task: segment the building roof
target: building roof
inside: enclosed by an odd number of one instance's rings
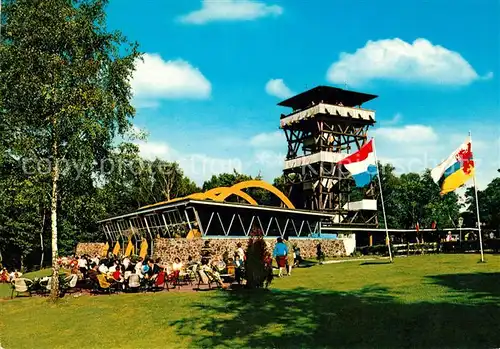
[[[214,206],[222,208],[237,209],[241,209],[249,211],[265,211],[275,213],[280,213],[286,215],[292,215],[315,216],[323,218],[331,218],[332,214],[325,212],[297,209],[293,209],[280,207],[253,205],[244,203],[220,202],[209,200],[203,200],[187,198],[183,198],[180,200],[173,202],[162,203],[153,207],[149,207],[126,214],[107,218],[99,221],[97,223],[103,223],[141,215],[155,214],[157,212],[161,212],[170,208],[182,206],[194,206],[192,205]]]
[[[344,106],[349,107],[359,106],[377,97],[376,95],[369,94],[346,90],[339,88],[328,86],[318,86],[307,91],[301,93],[279,103],[277,105],[294,108],[294,110],[301,109],[309,106],[311,102],[318,103],[322,102],[330,104],[335,104],[342,103]]]

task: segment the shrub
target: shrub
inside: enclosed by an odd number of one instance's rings
[[[263,238],[262,230],[258,229],[254,229],[251,233],[248,242],[246,254],[245,269],[247,284],[247,288],[262,288],[268,276],[268,272],[265,261],[268,253],[267,245]]]

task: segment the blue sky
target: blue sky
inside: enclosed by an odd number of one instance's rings
[[[395,163],[399,171],[421,171],[436,164],[457,148],[471,129],[478,167],[478,179],[481,187],[490,181],[500,166],[500,53],[499,1],[480,0],[472,7],[470,2],[430,1],[340,1],[226,0],[146,1],[112,0],[108,9],[108,24],[111,29],[119,29],[131,40],[137,40],[146,57],[137,67],[133,82],[137,112],[134,125],[149,132],[148,141],[139,143],[144,156],[179,161],[187,174],[200,183],[215,173],[229,171],[233,168],[254,175],[260,173],[268,180],[280,175],[286,148],[285,140],[279,128],[279,115],[288,111],[275,104],[292,93],[326,84],[380,95],[365,107],[377,110],[377,126],[371,134],[376,138],[378,155],[383,160]]]

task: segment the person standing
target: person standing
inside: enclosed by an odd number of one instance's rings
[[[290,276],[291,274],[292,268],[294,264],[294,251],[292,243],[290,241],[288,236],[285,236],[285,239],[284,239],[286,247],[287,247],[287,275]]]
[[[276,261],[278,265],[279,271],[279,277],[282,277],[283,273],[283,269],[284,270],[286,266],[286,262],[288,253],[287,247],[283,242],[283,238],[279,237],[273,251],[273,257],[276,258]]]

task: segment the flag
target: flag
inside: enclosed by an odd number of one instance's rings
[[[106,257],[109,249],[110,248],[108,242],[107,242],[103,245],[102,254],[101,252],[102,257]]]
[[[117,241],[112,252],[114,256],[115,255],[116,256],[120,252],[121,248],[120,243]]]
[[[437,227],[437,222],[435,221],[433,221],[431,225],[431,229],[435,230]]]
[[[364,187],[368,185],[377,174],[377,170],[375,157],[373,149],[373,141],[371,140],[359,149],[359,151],[350,155],[344,159],[338,162],[338,164],[342,164],[349,171],[353,178],[357,187]]]
[[[132,255],[134,251],[134,247],[130,239],[128,242],[127,248],[126,246],[125,256],[127,256],[127,257]]]
[[[454,191],[465,184],[468,181],[473,178],[475,166],[473,158],[472,147],[470,137],[444,161],[431,171],[431,176],[436,183],[441,187],[441,195]]]
[[[418,222],[417,221],[415,228],[418,233],[420,231],[420,227]]]
[[[148,252],[148,247],[149,247],[147,242],[144,238],[141,243],[139,256],[143,258],[143,260],[146,256]]]

